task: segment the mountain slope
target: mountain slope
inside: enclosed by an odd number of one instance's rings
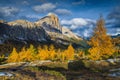
[[[62,43],[67,44],[74,42],[74,41],[70,39],[78,40],[82,40],[82,38],[81,38],[76,35],[71,31],[67,28],[61,26],[58,18],[55,14],[51,13],[49,13],[49,14],[36,22],[34,23],[41,26],[42,26],[46,32],[47,32],[50,37],[52,41],[54,41],[58,43]]]
[[[8,22],[0,21],[0,41],[1,43],[6,41],[7,40],[23,41],[31,41],[46,42],[52,42],[50,41],[57,43],[67,44],[71,43],[75,43],[74,39],[78,41],[83,39],[77,36],[72,32],[68,29],[61,26],[58,18],[55,14],[51,13],[48,14],[48,15],[35,22],[31,22],[24,20],[17,20],[10,22]]]

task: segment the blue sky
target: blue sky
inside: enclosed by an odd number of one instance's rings
[[[18,19],[25,19],[33,22],[41,18],[51,12],[56,14],[59,18],[60,22],[62,26],[67,27],[73,31],[75,33],[83,37],[87,37],[91,35],[92,31],[92,30],[95,26],[96,20],[98,20],[100,14],[102,14],[106,22],[106,27],[108,31],[107,33],[111,35],[113,35],[120,34],[120,0],[0,0],[0,19],[8,21],[10,21]]]

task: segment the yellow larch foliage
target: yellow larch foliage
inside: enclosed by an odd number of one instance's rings
[[[64,51],[63,51],[60,49],[58,49],[56,53],[56,60],[63,61],[65,61],[65,55]]]
[[[41,60],[45,60],[49,59],[49,53],[48,48],[45,44],[44,49],[39,48],[38,50],[37,59]]]
[[[34,60],[37,54],[38,53],[36,48],[32,45],[29,46],[31,47],[27,50],[31,51],[31,55],[33,56]]]
[[[86,55],[83,54],[85,54],[82,50],[78,53],[78,57],[82,58]]]
[[[114,50],[114,45],[112,44],[112,40],[110,36],[108,36],[106,32],[106,28],[104,26],[104,21],[101,17],[100,20],[97,21],[97,25],[95,29],[94,30],[93,36],[91,38],[89,42],[88,42],[91,47],[89,50],[90,55],[90,59],[96,60],[108,58],[110,56],[114,53],[115,49]]]
[[[62,54],[61,52],[61,61],[65,61],[66,60],[66,56],[64,51]]]
[[[49,50],[49,59],[54,60],[56,55],[55,49],[53,45],[50,45]]]
[[[33,61],[34,59],[33,55],[32,55],[31,51],[27,50],[25,54],[24,53],[24,57],[23,61]]]
[[[69,56],[68,50],[63,50],[65,51],[61,52],[61,59],[62,61],[69,60],[68,54]]]
[[[25,53],[26,55],[26,50],[24,46],[20,52],[19,51],[20,61],[25,61],[26,56]]]
[[[37,58],[40,60],[47,60],[49,55],[48,56],[48,52],[47,54],[45,50],[42,50],[38,53]]]
[[[35,59],[36,54],[35,53],[35,49],[33,45],[30,45],[30,48],[26,49],[28,50],[23,49],[23,53],[20,54],[23,55],[22,58],[23,61],[34,61]],[[25,53],[24,54],[24,52],[25,52]]]
[[[90,48],[89,51],[91,54],[90,53],[89,58],[93,60],[97,60],[100,59],[102,54],[100,54],[100,49],[96,47],[92,47],[94,48]]]
[[[71,44],[70,44],[67,49],[67,50],[64,51],[65,56],[67,60],[74,60],[74,49]]]
[[[38,52],[36,56],[36,59],[40,60],[41,54],[40,54],[42,50],[41,46],[40,46],[37,48]]]
[[[13,48],[13,50],[9,57],[8,56],[7,62],[19,62],[20,60],[19,61],[19,56],[16,50],[16,48]]]
[[[13,62],[26,61],[31,62],[29,61],[40,60],[49,60],[47,59],[52,60],[58,60],[62,61],[69,60],[73,60],[74,58],[74,47],[73,49],[72,45],[69,45],[67,49],[63,51],[60,50],[60,49],[56,51],[54,46],[52,45],[49,46],[49,49],[47,45],[44,45],[43,49],[42,47],[40,47],[36,50],[33,45],[30,45],[30,46],[27,50],[24,46],[23,48],[18,54],[16,50],[14,47],[12,53],[9,55],[11,56],[9,56],[7,61],[9,62]]]

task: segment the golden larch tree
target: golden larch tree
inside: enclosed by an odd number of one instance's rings
[[[19,51],[20,61],[25,61],[26,55],[26,50],[24,46],[20,52]]]
[[[65,61],[66,59],[66,57],[65,52],[62,52],[61,55],[61,61]]]
[[[105,59],[112,55],[113,54],[115,50],[114,49],[114,45],[112,44],[112,40],[110,36],[108,36],[106,32],[107,32],[105,26],[104,25],[105,23],[103,18],[101,16],[100,18],[97,22],[96,29],[95,27],[93,35],[88,43],[91,47],[89,50],[90,56],[89,57],[94,60]]]
[[[25,52],[24,57],[24,61],[34,61],[36,58],[35,59],[36,55],[35,49],[33,45],[30,45],[30,49],[29,47]]]
[[[16,48],[13,48],[12,52],[8,57],[7,62],[19,62],[19,56],[17,50],[16,52]]]
[[[46,45],[44,45],[43,49],[41,48],[38,49],[37,59],[40,60],[45,60],[49,59],[49,55],[48,46]]]
[[[56,60],[60,61],[64,61],[65,59],[65,57],[63,51],[60,49],[59,48],[56,52]]]
[[[77,56],[79,57],[77,58],[84,58],[85,56],[85,52],[81,50],[80,50]]]
[[[39,60],[40,60],[42,48],[41,46],[38,46],[37,50],[38,52],[36,56],[36,59]]]
[[[54,45],[50,45],[49,50],[49,57],[52,61],[53,59],[54,61],[56,54],[55,50]]]
[[[65,56],[67,60],[74,60],[74,49],[71,44],[70,44],[67,49],[67,50],[64,51],[64,52],[66,56]]]

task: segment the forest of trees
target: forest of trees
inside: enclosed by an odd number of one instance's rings
[[[28,62],[36,60],[44,60],[61,61],[65,61],[79,59],[83,58],[86,59],[93,60],[97,60],[108,59],[110,57],[116,55],[114,54],[120,55],[120,52],[118,47],[116,48],[112,41],[114,40],[108,35],[107,36],[107,31],[104,25],[105,25],[105,22],[103,18],[101,17],[97,22],[96,26],[93,32],[93,35],[88,42],[90,48],[86,50],[87,49],[81,50],[83,49],[79,49],[79,51],[75,50],[72,45],[72,44],[69,45],[67,49],[63,50],[64,49],[55,49],[54,45],[50,45],[50,46],[45,45],[42,47],[40,46],[36,48],[32,45],[31,44],[29,48],[24,47],[20,50],[22,51],[17,52],[16,48],[13,48],[12,52],[10,54],[7,59],[7,62],[22,62],[26,61]],[[0,60],[1,60],[5,57],[3,54],[1,57],[0,55]]]
[[[73,49],[72,45],[69,45],[67,49],[63,51],[59,50],[61,49],[55,50],[55,49],[53,45],[50,45],[48,49],[48,46],[45,45],[44,48],[38,47],[38,49],[36,49],[33,45],[29,45],[31,46],[27,49],[24,48],[19,52],[18,53],[14,47],[13,50],[11,54],[9,56],[7,60],[7,62],[17,62],[28,61],[28,62],[36,60],[57,60],[61,61],[70,60],[74,60],[74,47]]]

